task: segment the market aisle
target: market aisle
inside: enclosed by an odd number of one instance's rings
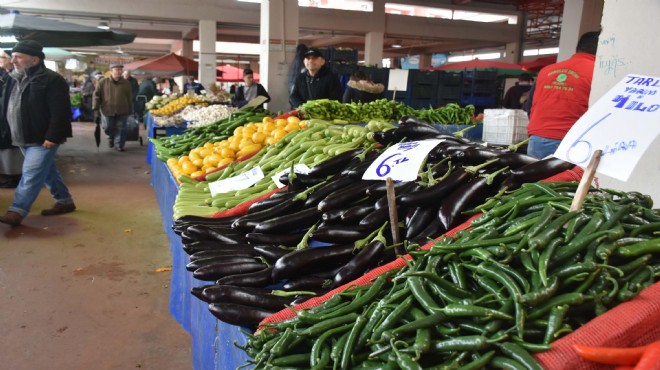
[[[93,136],[94,123],[74,122],[74,136],[58,152],[58,165],[73,195],[78,210],[69,214],[50,217],[42,217],[39,211],[52,205],[52,199],[44,188],[23,225],[14,229],[0,223],[0,368],[7,369],[169,369],[191,369],[191,341],[189,336],[168,313],[170,272],[154,272],[157,268],[171,265],[169,242],[162,228],[161,217],[150,181],[149,167],[145,162],[147,143],[127,142],[126,151],[122,153],[109,149],[105,139],[98,151]],[[14,189],[0,189],[0,210],[4,213],[11,201]]]

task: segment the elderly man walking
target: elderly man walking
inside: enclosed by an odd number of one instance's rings
[[[108,136],[109,146],[111,148],[115,147],[116,150],[122,152],[126,141],[126,126],[127,120],[132,111],[132,96],[130,83],[122,77],[123,65],[119,64],[110,65],[110,77],[104,78],[99,81],[93,95],[93,108],[98,118],[98,112],[100,112],[105,132]]]
[[[7,119],[13,145],[19,147],[25,156],[22,171],[22,177],[16,189],[13,201],[5,215],[0,217],[1,222],[17,227],[28,214],[41,189],[45,185],[55,200],[55,206],[40,213],[45,216],[57,215],[71,212],[76,209],[71,195],[56,166],[55,156],[59,147],[68,137],[72,137],[71,110],[68,84],[62,76],[46,68],[43,62],[45,58],[42,45],[32,40],[25,40],[17,43],[12,50],[11,61],[15,69],[9,74],[16,82],[10,90],[5,92],[9,94],[7,110]]]

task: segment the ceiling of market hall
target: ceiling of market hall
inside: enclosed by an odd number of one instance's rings
[[[386,15],[386,30],[384,37],[383,58],[392,58],[413,55],[439,53],[467,53],[503,49],[507,43],[515,43],[522,37],[526,48],[557,47],[564,0],[418,0],[414,1],[399,1]],[[28,4],[40,2],[28,0],[0,1],[0,14],[16,9],[23,14],[38,16],[91,26],[106,24],[112,29],[137,34],[134,43],[119,46],[74,48],[65,48],[71,52],[109,54],[120,54],[138,59],[166,54],[180,48],[181,40],[199,40],[198,21],[181,16],[169,18],[161,16],[130,15],[121,12],[113,13],[97,13],[73,10],[31,8]],[[299,42],[311,47],[341,47],[358,49],[361,60],[364,52],[366,24],[355,26],[348,17],[356,16],[358,21],[361,12],[347,12],[335,9],[321,9],[317,7],[299,7]],[[236,23],[217,21],[217,41],[260,44],[259,3],[237,2],[237,7],[248,10],[249,16]],[[441,15],[435,16],[428,13],[431,6],[450,10],[453,17],[458,13],[469,14],[479,12],[515,17],[520,21],[526,19],[527,25],[525,34],[521,36],[517,26],[509,24],[504,20],[488,23],[465,20],[438,19]],[[219,49],[218,60],[258,61],[259,55],[232,52],[226,53]],[[339,22],[325,21],[337,17],[344,18]],[[426,16],[409,16],[413,12]],[[328,0],[314,0],[320,4]]]

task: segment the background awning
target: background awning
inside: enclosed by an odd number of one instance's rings
[[[16,41],[3,40],[0,44],[0,48],[12,48],[17,41],[28,40],[34,40],[46,47],[74,47],[97,46],[107,46],[127,44],[134,41],[135,35],[131,33],[107,30],[34,16],[23,15],[17,12],[12,12],[0,15],[0,34],[5,40],[13,37]]]
[[[151,58],[126,64],[124,66],[125,69],[130,70],[133,74],[140,75],[163,76],[174,76],[189,75],[196,76],[198,73],[198,62],[186,57],[171,53],[159,57]]]

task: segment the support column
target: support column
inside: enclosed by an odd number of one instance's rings
[[[372,3],[373,9],[370,22],[372,31],[366,33],[365,38],[365,49],[364,60],[365,64],[371,66],[382,67],[385,26],[385,0],[374,0]]]
[[[558,61],[566,60],[575,53],[575,48],[580,37],[583,33],[591,31],[597,31],[601,29],[600,23],[602,16],[604,4],[604,0],[576,0],[564,2],[561,33],[559,43]]]
[[[382,67],[383,52],[384,34],[383,32],[367,32],[365,39],[365,49],[364,60],[365,64],[371,66]]]
[[[215,84],[216,80],[216,48],[217,28],[216,21],[204,20],[199,20],[199,58],[198,79],[207,89],[211,84]]]
[[[290,110],[288,84],[289,65],[293,62],[298,41],[299,13],[297,0],[262,0],[261,7],[260,42],[261,46],[260,59],[260,83],[266,88],[272,100],[267,104],[268,110],[274,112]]]
[[[521,62],[523,58],[524,46],[524,40],[526,35],[527,23],[527,14],[524,12],[522,12],[519,17],[518,26],[518,39],[516,43],[510,43],[506,44],[505,49],[505,54],[503,58],[503,61],[517,64]]]

